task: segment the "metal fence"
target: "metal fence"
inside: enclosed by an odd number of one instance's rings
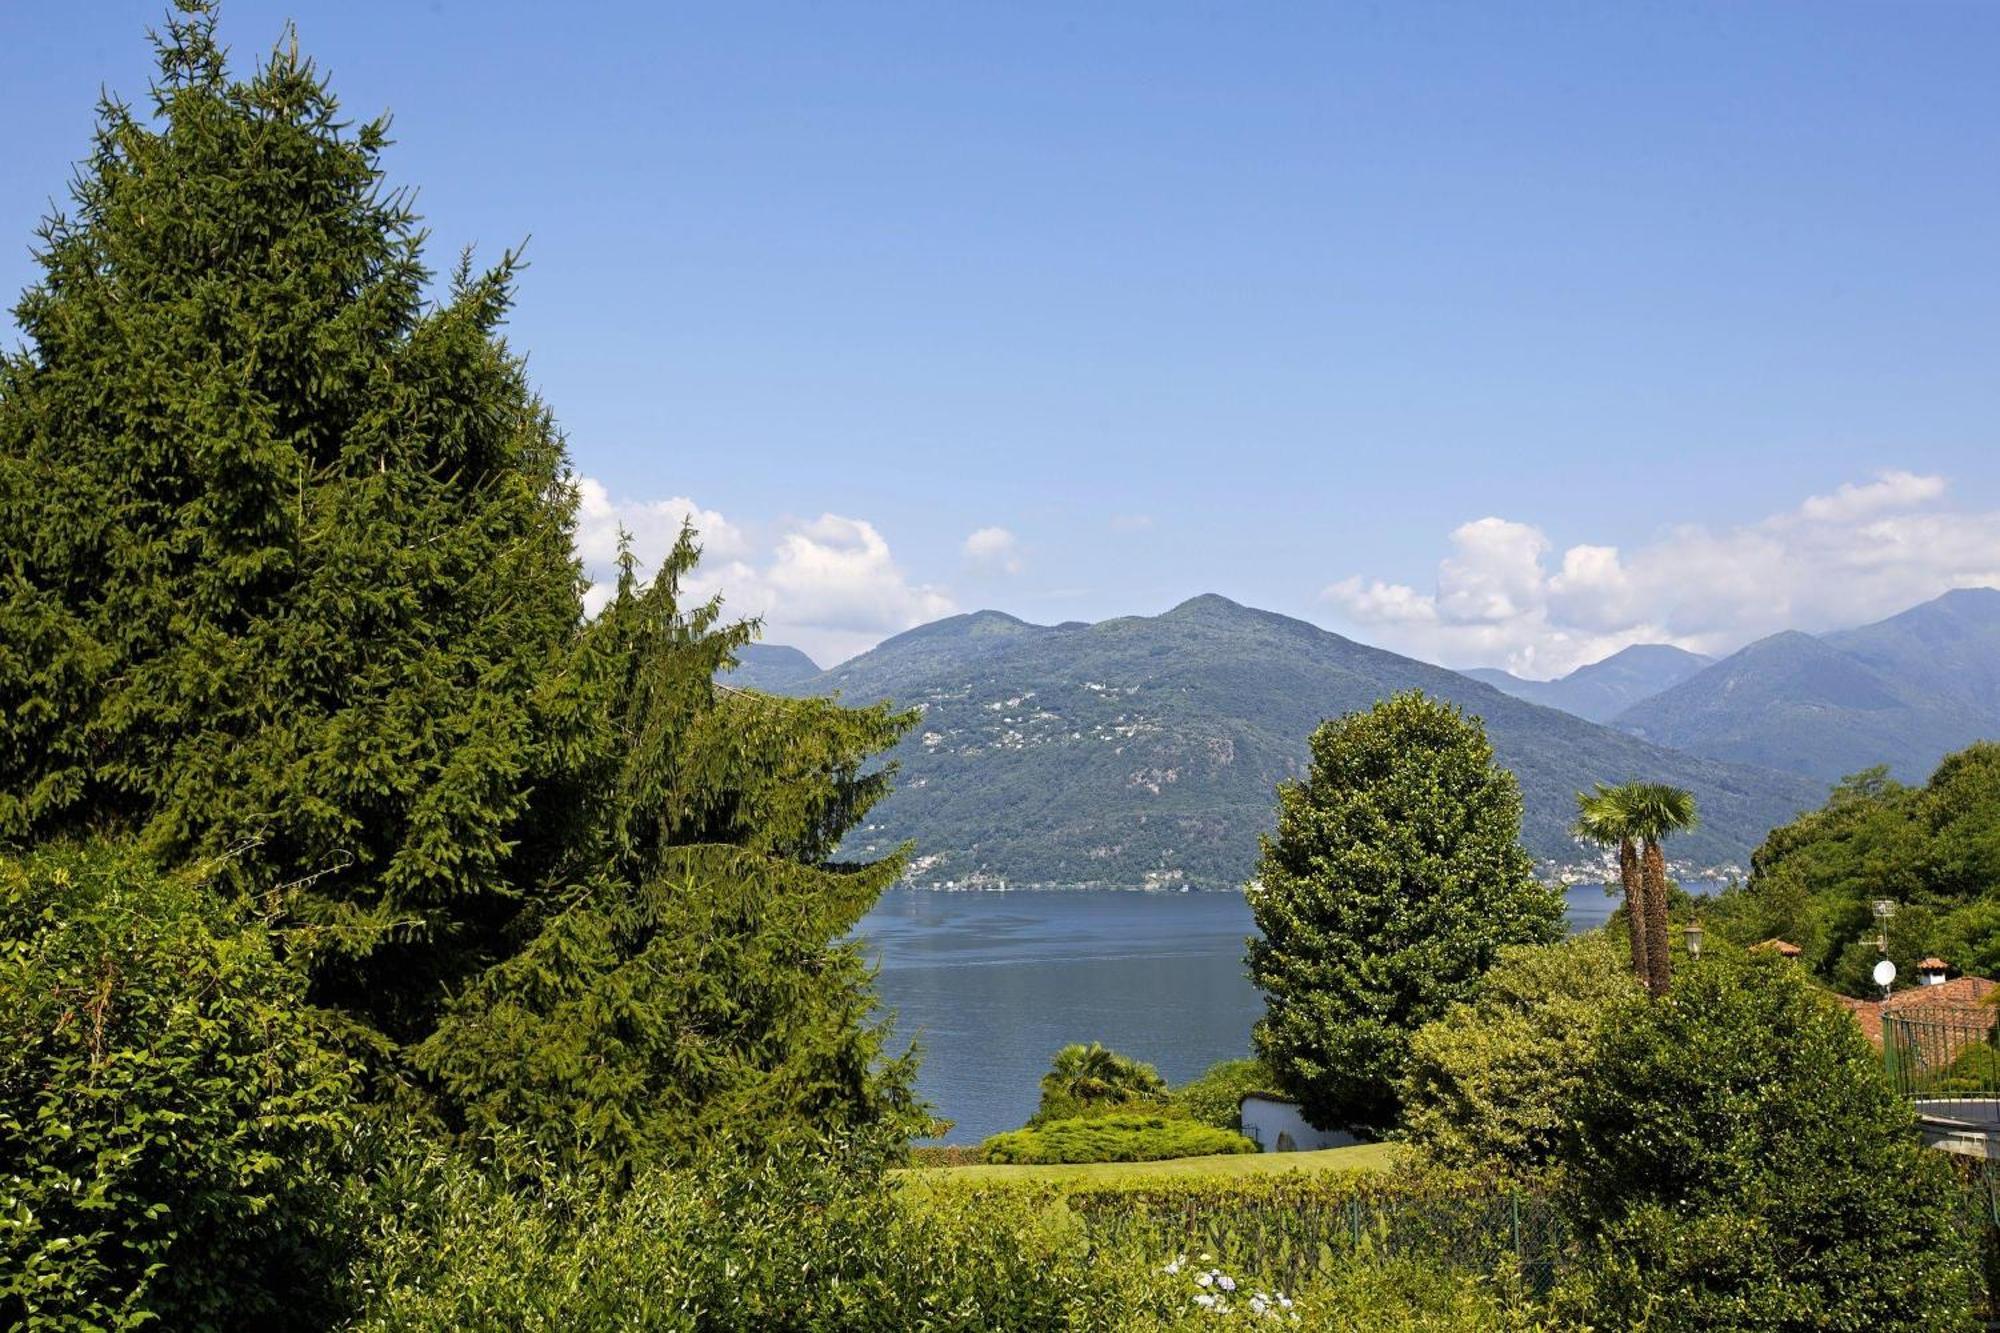
[[[1884,1014],[1882,1018],[1883,1054],[1886,1073],[1899,1094],[1914,1099],[1945,1098],[2000,1098],[2000,1046],[1995,1043],[1997,1010],[1992,1008],[1955,1008],[1928,1006],[1906,1015]]]
[[[1071,1196],[1070,1207],[1082,1215],[1096,1244],[1117,1253],[1190,1254],[1208,1252],[1251,1262],[1262,1279],[1291,1289],[1357,1262],[1410,1256],[1465,1272],[1515,1274],[1528,1294],[1547,1295],[1574,1254],[1573,1230],[1549,1200],[1530,1194],[1464,1193],[1418,1197],[1339,1197],[1303,1190],[1264,1194],[1111,1192]]]

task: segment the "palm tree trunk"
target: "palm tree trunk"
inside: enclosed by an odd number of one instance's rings
[[[1670,983],[1669,931],[1666,886],[1666,869],[1661,844],[1657,839],[1647,838],[1644,843],[1642,874],[1645,924],[1648,938],[1648,987],[1656,997],[1666,994]]]
[[[1651,983],[1650,940],[1645,917],[1645,899],[1639,855],[1632,838],[1620,839],[1618,850],[1620,878],[1624,893],[1634,975],[1649,987]]]

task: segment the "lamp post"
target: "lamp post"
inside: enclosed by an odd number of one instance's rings
[[[1691,918],[1684,930],[1684,936],[1687,952],[1691,960],[1698,960],[1701,955],[1704,931],[1697,919]]]

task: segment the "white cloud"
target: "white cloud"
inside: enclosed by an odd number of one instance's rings
[[[704,557],[684,587],[690,599],[721,594],[728,615],[764,619],[766,641],[797,646],[826,665],[868,649],[886,636],[953,612],[956,606],[947,590],[912,583],[897,564],[883,535],[869,521],[828,513],[809,521],[795,520],[768,526],[769,541],[759,544],[744,527],[683,497],[654,502],[615,501],[593,478],[579,481],[578,552],[594,582],[584,604],[593,615],[608,600],[619,525],[629,531],[643,572],[653,570],[672,545],[685,515],[695,524]]]
[[[1525,676],[1555,676],[1638,642],[1668,642],[1699,651],[1724,654],[1757,637],[1786,628],[1817,630],[1868,622],[1957,587],[2000,583],[2000,515],[1944,508],[1946,484],[1940,477],[1892,472],[1804,500],[1797,508],[1753,523],[1717,530],[1681,524],[1632,549],[1596,544],[1571,545],[1550,568],[1551,542],[1534,526],[1489,516],[1450,533],[1451,553],[1440,561],[1435,590],[1350,576],[1327,587],[1323,595],[1358,625],[1374,627],[1389,646],[1450,665],[1502,665]]]
[[[635,551],[648,561],[656,560],[670,548],[685,520],[697,528],[705,559],[727,559],[742,555],[749,548],[745,534],[716,511],[703,509],[685,496],[647,502],[613,501],[603,483],[585,476],[578,481],[579,502],[575,543],[579,555],[590,568],[607,567],[615,562],[620,529],[629,534]]]
[[[983,568],[1011,574],[1019,573],[1023,567],[1015,535],[1007,529],[995,525],[978,529],[968,535],[963,544],[963,553],[968,561]]]

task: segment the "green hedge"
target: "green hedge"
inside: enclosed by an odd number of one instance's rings
[[[993,1136],[984,1145],[986,1162],[1002,1164],[1133,1162],[1199,1156],[1256,1152],[1256,1145],[1242,1135],[1177,1116],[1118,1114],[1069,1119]]]
[[[1196,1121],[1227,1130],[1240,1130],[1240,1103],[1245,1096],[1255,1092],[1275,1095],[1275,1076],[1261,1059],[1248,1058],[1218,1062],[1197,1078],[1171,1092],[1170,1102],[1173,1109]]]
[[[350,1062],[332,1050],[267,929],[194,871],[163,875],[136,852],[97,848],[0,859],[0,1328],[318,1328],[328,1323],[343,1245],[337,1214],[337,1156],[352,1131]]]

